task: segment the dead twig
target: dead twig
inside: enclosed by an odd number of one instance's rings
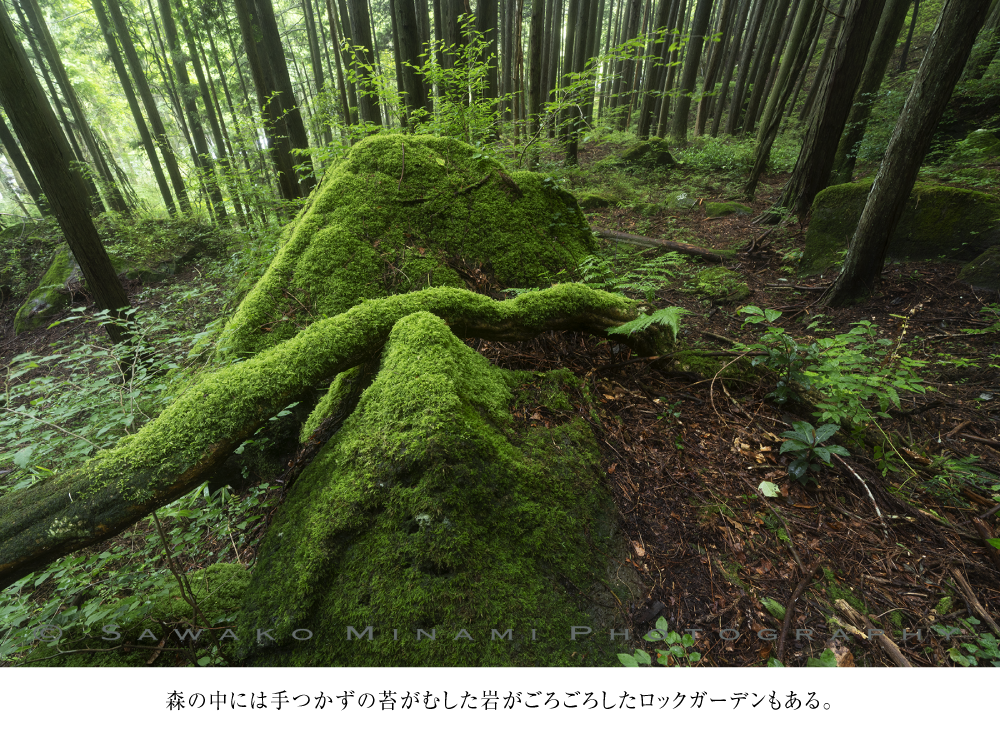
[[[785,641],[789,632],[794,611],[795,604],[810,582],[813,576],[820,567],[820,562],[817,561],[812,564],[803,572],[803,576],[793,591],[785,608],[785,613],[781,633],[779,637],[777,650],[776,659],[783,664],[783,659],[785,648]]]
[[[866,631],[857,630],[863,638],[868,639],[874,638],[890,658],[900,667],[913,667],[893,641],[883,634],[881,629],[873,627],[871,621],[863,614],[854,609],[850,604],[843,599],[836,599],[835,607],[857,623],[863,624]]]
[[[880,509],[871,491],[868,486],[858,474],[843,458],[836,454],[831,454],[836,458],[846,467],[865,490],[869,497],[874,507],[878,517],[882,525],[885,536],[888,537],[889,532],[888,527],[883,517]]]
[[[1000,636],[1000,627],[997,623],[981,604],[975,594],[971,586],[960,569],[954,567],[949,570],[953,578],[958,585],[959,591],[965,601],[970,613],[975,614],[976,617],[986,622],[996,635]]]

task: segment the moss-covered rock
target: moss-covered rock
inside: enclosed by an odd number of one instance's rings
[[[746,299],[750,294],[750,288],[735,272],[725,267],[720,266],[702,269],[697,275],[695,283],[695,290],[713,303],[732,303]]]
[[[579,206],[583,209],[593,209],[606,208],[619,205],[617,202],[599,193],[595,193],[581,192],[577,198]]]
[[[671,154],[665,141],[659,138],[651,138],[646,141],[640,142],[626,149],[619,157],[623,163],[652,168],[657,167],[671,167],[676,165],[676,161]]]
[[[960,272],[958,277],[960,281],[976,288],[995,293],[1000,293],[1000,244],[990,248],[971,262],[964,266]]]
[[[668,208],[675,209],[687,210],[691,209],[697,205],[699,200],[685,192],[676,192],[669,195],[665,200],[665,204]]]
[[[25,302],[15,315],[15,333],[19,334],[38,327],[69,305],[75,292],[85,291],[87,286],[80,267],[68,246],[63,245],[56,253],[48,269],[36,288],[31,292]],[[117,274],[124,275],[128,269],[128,265],[118,257],[111,256],[112,264]]]
[[[575,418],[556,426],[516,430],[509,409],[515,386],[534,376],[503,371],[463,344],[438,317],[417,312],[398,321],[385,348],[377,378],[363,394],[356,409],[300,477],[269,529],[238,621],[244,662],[265,665],[542,665],[615,664],[614,647],[606,641],[612,624],[606,557],[615,556],[613,508],[600,476],[598,448],[587,424]],[[603,632],[570,640],[573,626]],[[540,389],[551,390],[566,377],[558,374]]]
[[[643,203],[635,205],[631,208],[633,212],[642,216],[659,216],[663,214],[666,208],[664,205],[656,203]]]
[[[707,216],[711,218],[722,217],[732,214],[739,216],[751,215],[753,212],[752,208],[744,204],[735,202],[708,202],[705,204]]]
[[[1000,157],[1000,139],[990,131],[983,129],[971,131],[964,141],[964,147],[966,151],[975,151],[982,159],[987,160]]]
[[[968,263],[993,245],[1000,244],[1000,199],[983,193],[950,187],[918,184],[914,187],[888,249],[887,258],[901,260],[922,260],[939,259]],[[821,273],[841,260],[847,245],[855,231],[871,187],[869,182],[831,186],[818,194],[813,205],[800,272],[805,275]]]
[[[512,286],[540,284],[548,274],[572,267],[595,248],[594,238],[575,199],[537,173],[519,172],[508,175],[496,161],[475,157],[475,149],[457,140],[427,136],[375,135],[359,143],[329,172],[293,222],[283,232],[281,245],[265,274],[244,299],[223,332],[220,343],[237,354],[255,353],[284,339],[318,319],[342,313],[363,300],[435,286],[461,284],[457,269],[469,264],[486,263],[502,283]]]

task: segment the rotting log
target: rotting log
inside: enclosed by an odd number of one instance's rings
[[[724,257],[722,253],[679,242],[655,239],[636,235],[604,230],[594,230],[594,233],[598,238],[628,243],[642,248],[676,252],[700,258],[711,262],[724,263]]]
[[[670,332],[652,328],[631,337],[609,336],[607,330],[636,318],[638,305],[628,299],[577,284],[564,284],[502,302],[460,289],[438,288],[367,301],[342,314],[319,321],[284,342],[248,360],[223,367],[194,383],[153,421],[79,467],[0,498],[0,589],[63,556],[111,537],[205,482],[245,440],[289,404],[304,398],[312,388],[379,354],[397,320],[423,310],[441,317],[458,337],[520,342],[548,330],[584,331],[624,342],[642,355],[662,353],[669,344]]]

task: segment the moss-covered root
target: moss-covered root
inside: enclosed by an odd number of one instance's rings
[[[218,370],[188,389],[153,422],[77,469],[0,498],[0,588],[74,550],[111,537],[148,514],[198,486],[246,439],[289,403],[302,399],[310,389],[379,353],[398,319],[423,310],[441,317],[458,336],[503,340],[527,339],[549,330],[574,330],[604,335],[606,330],[635,318],[637,311],[633,301],[575,284],[565,284],[502,302],[458,289],[438,288],[365,302],[345,313],[317,322],[292,338],[244,362]],[[660,352],[669,334],[646,331],[631,345],[644,355]]]

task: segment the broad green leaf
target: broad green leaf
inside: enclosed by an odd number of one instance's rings
[[[618,658],[622,665],[626,667],[631,667],[635,668],[639,667],[639,663],[633,658],[633,656],[626,653],[618,653]]]
[[[776,497],[780,495],[780,488],[774,483],[767,481],[762,481],[758,488],[765,497]]]

